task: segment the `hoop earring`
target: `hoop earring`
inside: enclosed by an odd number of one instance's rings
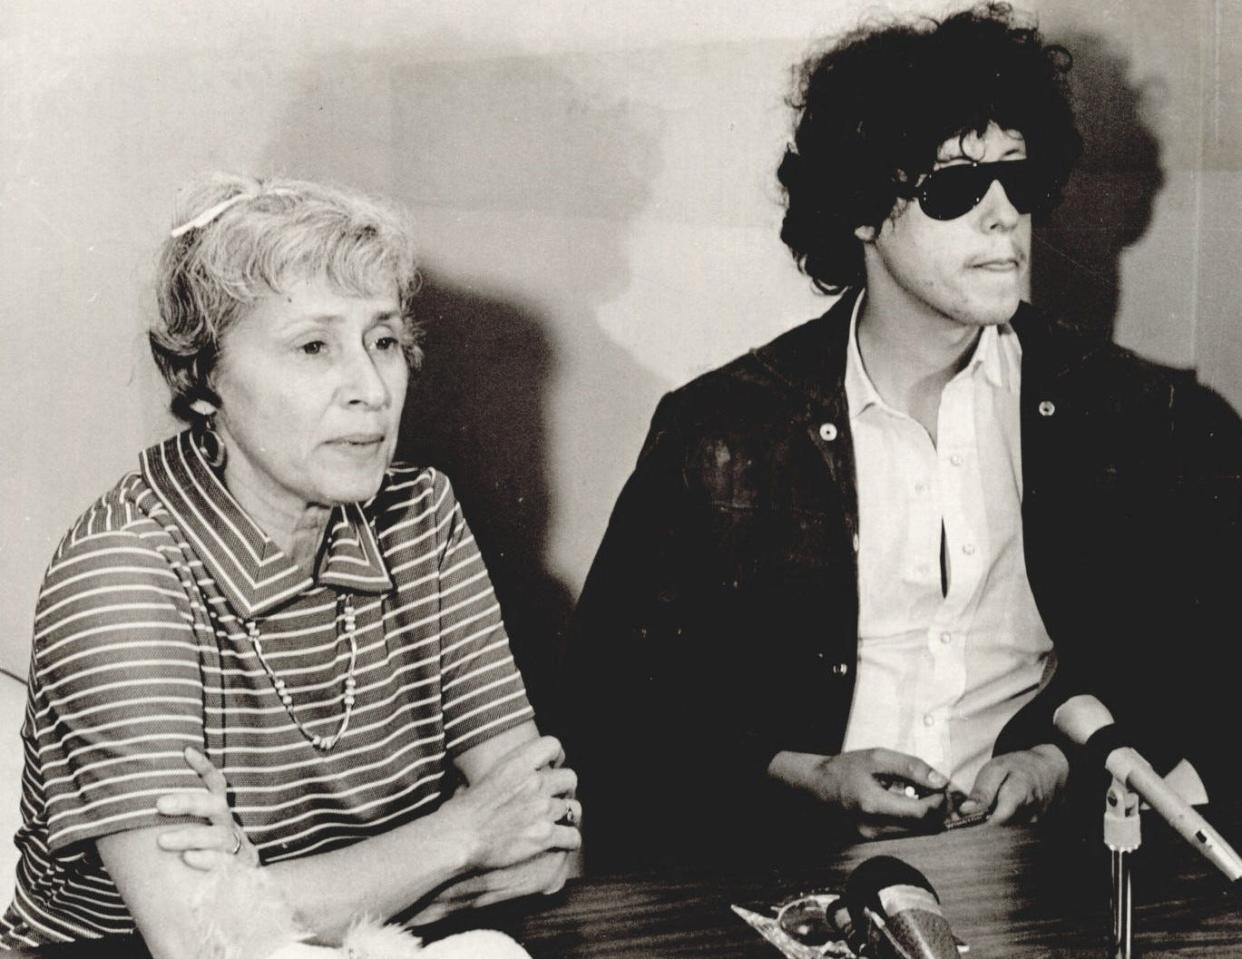
[[[203,422],[198,437],[198,449],[208,466],[217,471],[222,470],[227,460],[227,451],[219,435],[214,428],[214,418],[209,416]]]

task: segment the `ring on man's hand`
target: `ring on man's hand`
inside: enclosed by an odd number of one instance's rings
[[[234,846],[229,851],[229,855],[235,856],[239,853],[242,847],[243,843],[242,837],[240,831],[234,828],[232,832],[234,840]]]
[[[561,821],[570,826],[576,825],[577,819],[577,814],[574,808],[572,801],[567,801],[567,807]]]

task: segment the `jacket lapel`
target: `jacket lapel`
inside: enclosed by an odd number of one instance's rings
[[[752,355],[768,374],[786,387],[801,420],[801,426],[823,460],[843,508],[843,521],[857,553],[858,513],[853,448],[844,383],[850,321],[860,290],[851,290],[841,296],[825,314],[788,332],[765,346],[752,351]]]

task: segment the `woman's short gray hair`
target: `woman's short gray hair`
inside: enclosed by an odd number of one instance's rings
[[[223,335],[249,305],[265,295],[283,291],[284,284],[322,276],[343,292],[364,296],[388,293],[395,283],[406,328],[406,355],[412,369],[422,361],[411,304],[419,283],[408,216],[392,204],[341,189],[300,180],[215,174],[185,191],[174,229],[162,248],[157,283],[158,319],[148,334],[155,361],[172,392],[171,410],[180,418],[193,422],[200,417],[191,404],[200,399],[217,406],[220,400],[209,384]]]

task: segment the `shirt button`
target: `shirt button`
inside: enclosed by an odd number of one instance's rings
[[[924,714],[922,719],[924,727],[930,727],[934,725],[935,721],[934,717],[930,714]]]
[[[959,454],[954,453],[950,457],[950,463],[954,466],[958,466],[962,465],[963,461],[963,457]]]
[[[1055,412],[1055,407],[1054,403],[1048,400],[1043,400],[1038,405],[1038,411],[1041,416],[1048,417],[1052,416]]]
[[[947,645],[952,642],[953,636],[951,632],[945,631],[940,634],[940,639],[941,643]]]
[[[843,676],[847,675],[849,668],[848,664],[844,663],[838,663],[833,665],[832,669],[832,673],[837,676]]]
[[[852,544],[853,550],[856,554],[860,551],[860,540],[859,536],[856,532],[852,538]]]
[[[962,546],[962,551],[964,554],[969,556],[974,554],[976,550],[975,545],[971,543],[967,543]]]
[[[838,434],[837,426],[830,422],[822,424],[819,428],[819,434],[822,440],[826,442],[832,442],[837,438]]]

